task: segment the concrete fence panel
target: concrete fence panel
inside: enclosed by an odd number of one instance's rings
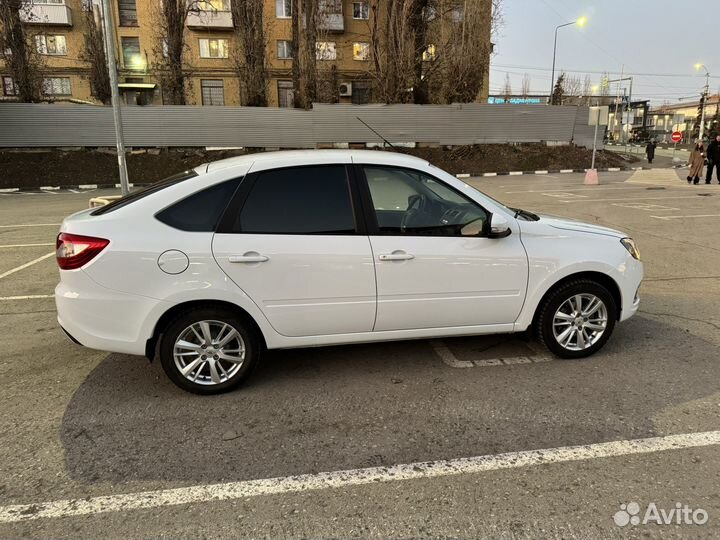
[[[181,106],[123,107],[123,123],[126,147],[239,147],[313,148],[318,145],[332,143],[382,143],[384,138],[392,143],[421,143],[451,145],[495,143],[550,142],[570,143],[591,147],[594,128],[587,125],[588,111],[586,107],[468,104],[440,105],[336,105],[316,104],[311,111],[275,108]],[[110,147],[115,145],[112,115],[109,107],[72,104],[36,104],[2,103],[0,107],[0,147]],[[599,136],[600,147],[605,130],[601,125]]]

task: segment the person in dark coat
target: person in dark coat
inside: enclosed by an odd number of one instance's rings
[[[648,143],[646,147],[646,152],[649,165],[650,163],[651,165],[653,161],[655,156],[655,152],[657,145],[654,138],[648,142]]]
[[[712,180],[713,170],[714,168],[716,171],[716,175],[720,184],[720,135],[718,135],[714,141],[709,144],[706,154],[708,162],[706,181],[705,179],[706,184],[710,184]]]

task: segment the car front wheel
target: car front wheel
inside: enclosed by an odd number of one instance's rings
[[[536,329],[538,337],[551,352],[562,358],[581,358],[589,356],[600,350],[611,336],[617,319],[617,307],[613,296],[605,287],[594,281],[581,279],[566,283],[555,290],[545,299],[540,309]]]
[[[257,340],[252,328],[243,319],[230,311],[208,308],[195,308],[180,314],[166,328],[160,346],[160,356],[162,367],[171,380],[180,388],[193,393],[206,395],[223,393],[235,388],[247,379],[256,365],[259,351]]]

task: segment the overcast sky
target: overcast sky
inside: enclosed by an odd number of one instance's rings
[[[532,91],[547,94],[550,90],[554,29],[558,25],[587,15],[589,24],[583,29],[572,26],[559,30],[557,69],[575,72],[583,78],[589,72],[595,85],[601,81],[601,72],[608,71],[617,79],[624,65],[626,74],[634,75],[633,97],[651,99],[657,105],[666,100],[673,102],[682,97],[699,95],[704,84],[704,70],[701,76],[693,67],[698,62],[706,64],[711,74],[711,92],[716,93],[720,87],[720,0],[702,0],[694,3],[684,0],[504,0],[504,24],[496,37],[496,51],[491,64],[491,93],[499,93],[504,85],[506,73],[510,73],[513,91],[519,93],[524,72],[530,74]]]

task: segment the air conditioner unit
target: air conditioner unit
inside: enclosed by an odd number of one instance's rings
[[[344,82],[339,85],[339,96],[344,97],[351,97],[352,95],[352,83],[350,82]]]

